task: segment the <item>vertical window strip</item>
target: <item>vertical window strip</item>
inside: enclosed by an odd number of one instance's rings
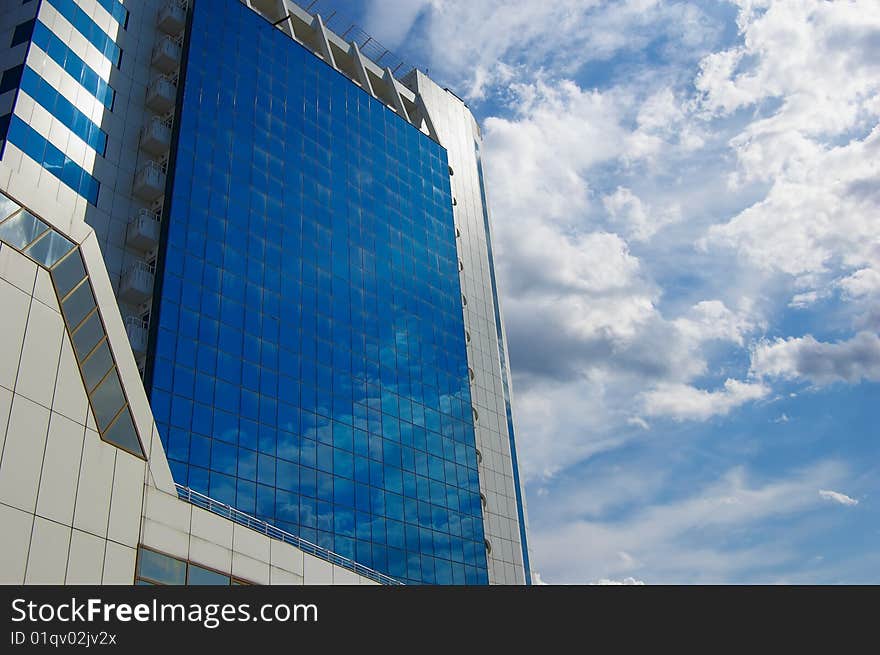
[[[144,452],[114,358],[108,347],[106,331],[79,248],[71,241],[5,195],[0,193],[0,241],[28,257],[49,272],[79,368],[102,440],[143,459]],[[103,372],[93,385],[86,381],[94,376],[95,371]]]
[[[107,135],[82,112],[53,87],[36,73],[32,68],[26,66],[21,83],[21,89],[80,138],[101,156],[105,155],[107,140]]]
[[[110,61],[113,65],[118,67],[121,56],[121,50],[112,38],[98,26],[74,0],[46,0],[48,4],[52,6],[78,31]]]
[[[115,92],[104,79],[93,70],[58,37],[53,33],[42,22],[37,22],[33,35],[33,43],[41,49],[67,73],[106,107],[112,110]]]
[[[16,146],[45,169],[57,177],[66,185],[93,205],[97,205],[99,186],[98,181],[56,147],[18,117],[13,115],[7,137],[8,141]]]

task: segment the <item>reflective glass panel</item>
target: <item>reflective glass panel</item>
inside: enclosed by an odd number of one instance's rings
[[[82,321],[96,306],[90,284],[87,280],[72,292],[62,303],[63,313],[68,325],[71,329],[75,329]]]
[[[23,210],[10,218],[0,225],[0,239],[17,249],[22,250],[32,242],[39,236],[49,229],[47,225],[35,217],[26,210]]]
[[[73,341],[74,347],[78,360],[83,360],[94,348],[104,336],[104,329],[98,312],[96,310],[92,315],[87,318],[77,330],[73,334]]]
[[[18,210],[21,207],[16,203],[4,195],[0,193],[0,221],[6,219],[9,215]]]
[[[88,390],[90,391],[99,383],[114,364],[113,359],[106,339],[91,355],[81,366],[81,370]]]
[[[176,480],[366,566],[409,583],[487,583],[488,578],[447,155],[442,147],[236,0],[195,3],[166,240],[161,255],[162,287],[148,385],[157,422]]]
[[[183,585],[186,581],[186,562],[143,548],[138,548],[138,577],[147,579],[156,583],[168,585]]]
[[[53,282],[56,288],[59,298],[63,298],[80,282],[85,278],[86,274],[82,259],[78,249],[57,263],[51,271]]]
[[[32,258],[44,266],[51,267],[74,247],[73,243],[55,231],[51,231],[30,246],[25,253]]]
[[[102,432],[107,429],[113,419],[126,402],[124,397],[117,373],[114,369],[98,386],[91,394],[92,407],[98,427]]]
[[[130,411],[127,407],[113,424],[102,436],[104,440],[125,450],[136,455],[143,455],[143,451],[135,429]]]
[[[187,585],[230,585],[230,577],[226,575],[207,569],[198,566],[191,563],[188,566],[188,576]]]

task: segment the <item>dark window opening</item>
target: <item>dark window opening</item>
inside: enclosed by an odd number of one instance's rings
[[[33,33],[35,22],[35,18],[28,21],[17,26],[14,31],[11,44],[11,48],[23,43],[30,41]]]

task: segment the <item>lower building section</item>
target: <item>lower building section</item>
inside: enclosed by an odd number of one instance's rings
[[[171,584],[369,584],[397,582],[325,549],[319,548],[221,503],[174,485],[94,235],[88,228],[79,242],[0,194],[0,377],[0,531],[4,535],[0,558],[0,584],[132,584],[136,581]],[[85,284],[89,293],[87,301],[70,301]],[[112,429],[125,416],[125,430]],[[111,374],[117,382],[103,390]]]

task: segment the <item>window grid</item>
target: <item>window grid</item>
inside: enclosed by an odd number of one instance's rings
[[[208,12],[195,5],[167,238],[160,272],[162,283],[152,360],[151,402],[176,481],[368,567],[410,583],[485,584],[488,580],[446,151],[238,2],[224,0]]]

